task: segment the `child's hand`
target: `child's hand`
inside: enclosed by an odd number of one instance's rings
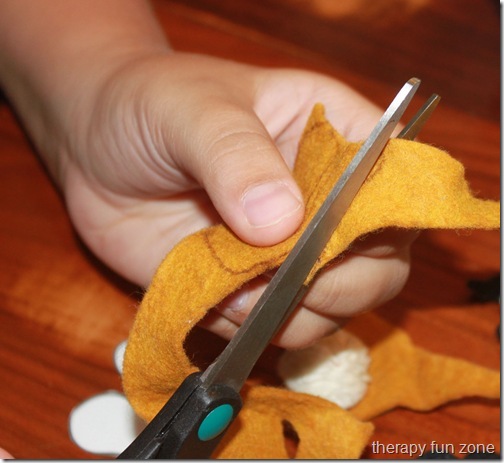
[[[305,208],[298,188],[291,175],[299,140],[314,103],[324,103],[328,119],[348,140],[366,139],[382,112],[338,81],[313,73],[291,70],[268,70],[203,56],[172,52],[147,2],[139,0],[90,0],[70,4],[65,0],[38,0],[36,9],[29,0],[5,0],[0,3],[0,82],[55,180],[61,187],[72,219],[79,234],[98,257],[123,276],[146,287],[165,254],[186,235],[222,220],[244,241],[261,246],[277,244],[295,232],[302,220]],[[343,261],[320,274],[304,300],[303,305],[275,341],[285,347],[304,346],[335,329],[337,317],[348,316],[386,301],[400,290],[409,271],[408,250],[413,235],[387,232],[359,244]],[[253,305],[265,283],[259,278],[211,312],[203,323],[208,329],[229,338]]]
[[[74,118],[66,122],[67,144],[61,161],[60,180],[72,219],[82,238],[99,257],[119,273],[142,285],[147,285],[165,254],[184,236],[223,219],[243,241],[262,246],[275,244],[291,235],[300,224],[304,211],[302,196],[290,173],[301,134],[314,103],[322,102],[333,125],[350,140],[366,138],[382,112],[340,82],[312,73],[290,70],[267,70],[203,56],[179,53],[134,60],[119,69],[79,107],[75,106]],[[359,253],[353,252],[344,261],[319,275],[298,313],[276,342],[293,348],[308,344],[336,328],[336,317],[350,315],[377,305],[391,298],[401,289],[408,273],[408,250],[412,235],[388,232],[367,241]],[[243,320],[266,283],[259,278],[220,306],[204,322],[207,328],[228,338]]]

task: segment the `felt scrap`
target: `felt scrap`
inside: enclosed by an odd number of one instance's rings
[[[344,328],[360,338],[370,349],[371,364],[369,374],[372,380],[364,397],[351,411],[358,418],[368,420],[396,407],[402,406],[419,411],[431,410],[445,403],[465,397],[478,396],[497,400],[500,396],[500,372],[477,365],[462,359],[436,354],[414,345],[411,339],[406,332],[390,324],[375,314],[369,313],[352,319]]]
[[[137,413],[147,421],[152,419],[173,392],[187,375],[197,370],[184,351],[184,342],[188,333],[208,311],[249,280],[280,265],[343,171],[361,145],[348,142],[325,120],[323,106],[316,105],[300,142],[294,175],[305,197],[306,211],[304,222],[296,234],[280,244],[269,247],[255,247],[242,242],[224,225],[217,225],[198,232],[184,239],[169,253],[160,266],[143,300],[130,335],[124,363],[123,382],[124,391]],[[439,149],[411,141],[391,139],[309,276],[308,281],[326,264],[341,254],[358,237],[386,227],[413,228],[496,229],[500,222],[500,206],[498,202],[479,199],[473,196],[464,178],[464,170],[461,164]],[[391,394],[390,387],[381,388],[379,379],[392,373],[393,368],[383,363],[384,374],[380,376],[375,370],[380,368],[380,352],[388,352],[376,344],[376,358],[372,368],[375,375],[370,396],[377,404],[374,409],[355,408],[355,416],[322,399],[269,387],[250,387],[246,395],[242,412],[218,450],[218,455],[230,458],[284,458],[281,424],[284,419],[296,427],[300,440],[297,456],[301,458],[353,458],[360,455],[371,432],[372,426],[355,417],[367,418],[397,404],[408,405],[408,394],[391,399],[381,398],[381,394]],[[405,355],[414,355],[417,366],[423,362],[421,349],[405,349]],[[410,396],[413,407],[424,408],[417,393]],[[450,382],[448,373],[444,386],[458,388],[461,381]],[[391,341],[406,345],[402,336],[392,336]],[[396,375],[410,374],[412,370],[397,369]],[[457,365],[457,374],[464,374],[464,366]],[[436,380],[429,376],[424,383]],[[440,401],[429,400],[427,406]],[[453,362],[441,365],[450,368]],[[476,386],[470,393],[479,393]],[[441,400],[451,400],[445,394]],[[437,385],[431,388],[434,395]]]
[[[363,423],[349,413],[331,403],[313,396],[272,387],[254,386],[246,389],[243,394],[245,406],[217,449],[214,455],[219,458],[243,459],[258,458],[267,459],[288,458],[288,452],[285,445],[282,422],[286,421],[291,424],[300,439],[295,458],[304,459],[325,459],[358,458],[369,439],[374,428],[370,423]]]

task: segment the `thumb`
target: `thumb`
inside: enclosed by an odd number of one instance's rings
[[[261,246],[273,245],[289,237],[299,226],[304,216],[304,207],[302,195],[287,165],[264,126],[253,112],[234,106],[218,111],[218,116],[213,118],[199,118],[191,134],[191,140],[183,162],[191,173],[205,189],[215,207],[228,226],[242,239],[251,244]]]

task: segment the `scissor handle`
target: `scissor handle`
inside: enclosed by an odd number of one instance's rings
[[[128,448],[119,455],[117,459],[197,459],[210,458],[229,424],[234,420],[242,406],[242,401],[238,392],[231,387],[223,384],[218,384],[207,387],[203,387],[199,372],[188,376],[160,411]]]

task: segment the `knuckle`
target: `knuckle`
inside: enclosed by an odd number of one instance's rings
[[[341,264],[325,271],[318,276],[304,302],[315,312],[331,316],[338,315],[352,315],[378,306],[394,298],[402,289],[406,282],[409,275],[409,253],[405,250],[402,254],[391,257],[378,259],[359,256],[354,256]]]
[[[285,349],[290,350],[304,349],[312,345],[320,339],[336,331],[339,327],[338,321],[332,319],[313,312],[305,307],[301,307],[285,328],[279,334],[273,343]]]
[[[258,132],[241,130],[223,133],[219,134],[208,146],[204,155],[208,173],[212,176],[228,180],[236,176],[236,168],[238,164],[243,168],[239,172],[246,173],[252,169],[243,169],[244,166],[257,167],[257,163],[269,147],[265,136]]]

